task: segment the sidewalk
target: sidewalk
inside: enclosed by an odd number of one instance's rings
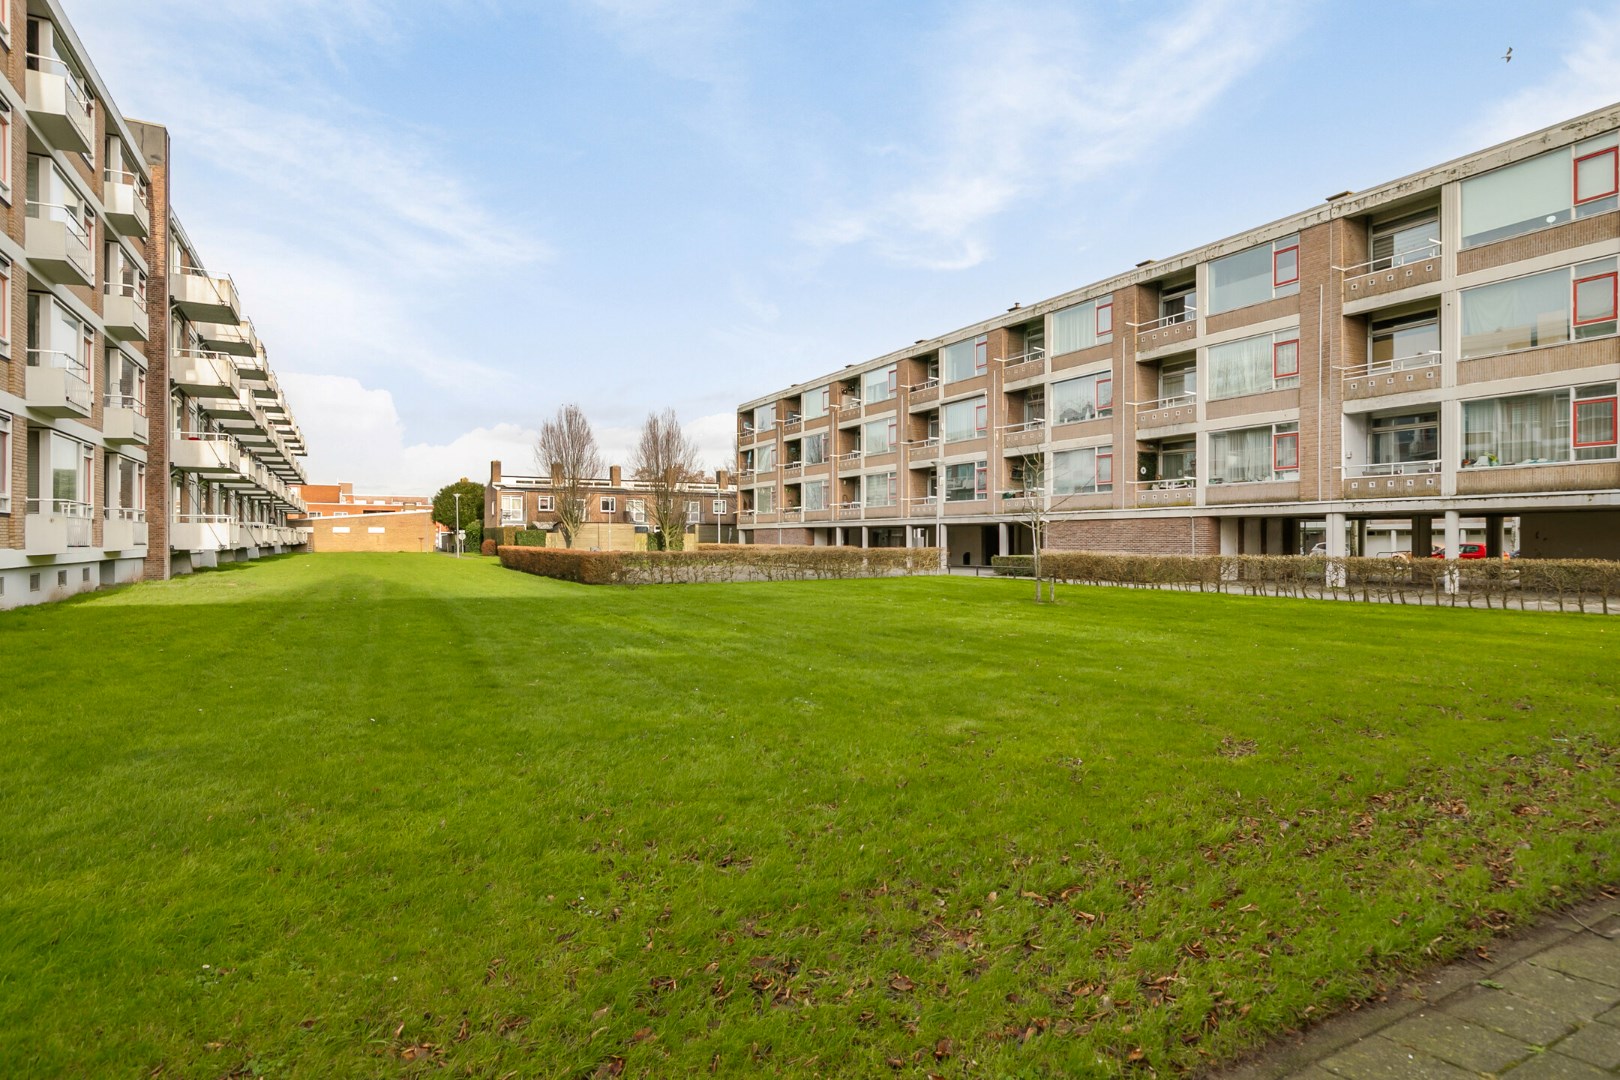
[[[1517,936],[1493,944],[1491,961],[1464,960],[1430,973],[1390,993],[1390,1001],[1331,1019],[1303,1034],[1277,1041],[1246,1063],[1213,1075],[1219,1080],[1477,1080],[1481,1077],[1505,1077],[1514,1080],[1601,1080],[1620,1076],[1620,897],[1601,897],[1549,918]]]

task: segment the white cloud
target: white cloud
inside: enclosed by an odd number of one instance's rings
[[[1141,158],[1199,120],[1229,87],[1251,71],[1291,28],[1290,8],[1277,0],[1217,0],[1167,9],[1156,22],[1133,25],[1128,38],[1068,7],[1035,12],[998,3],[979,2],[948,28],[937,45],[919,51],[925,56],[973,56],[985,42],[996,42],[994,62],[947,64],[935,68],[939,82],[931,96],[943,103],[925,143],[904,164],[904,176],[923,177],[861,207],[836,207],[802,227],[799,238],[822,248],[865,242],[892,261],[938,269],[965,269],[989,257],[981,226],[1017,202],[1113,171]]]
[[[1539,83],[1518,92],[1488,111],[1464,142],[1469,146],[1486,145],[1510,139],[1601,107],[1620,101],[1620,4],[1614,4],[1602,13],[1586,10],[1574,13],[1570,37],[1578,43],[1562,57],[1554,72]],[[1511,72],[1510,66],[1499,63],[1505,74]]]

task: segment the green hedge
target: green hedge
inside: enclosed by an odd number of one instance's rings
[[[1042,575],[1064,582],[1184,589],[1257,595],[1343,598],[1404,603],[1445,603],[1470,606],[1503,607],[1545,598],[1580,609],[1587,603],[1598,603],[1606,613],[1612,601],[1620,601],[1620,563],[1594,560],[1468,560],[1352,558],[1333,560],[1334,574],[1330,575],[1330,560],[1322,556],[1163,556],[1077,552],[1042,552]],[[991,561],[1000,575],[1029,576],[1030,556],[997,556]],[[1446,592],[1446,574],[1455,573],[1456,592]]]
[[[588,585],[611,584],[623,585],[772,580],[837,579],[938,573],[940,554],[939,548],[861,548],[782,545],[702,545],[696,550],[591,552],[563,549],[502,546],[497,552],[505,568]]]

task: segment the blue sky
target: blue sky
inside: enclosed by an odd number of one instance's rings
[[[729,457],[733,410],[740,401],[1221,237],[1620,99],[1620,0],[1544,3],[1030,2],[893,3],[667,0],[67,0],[68,12],[121,110],[172,130],[175,207],[209,267],[233,274],[310,443],[310,479],[380,492],[427,492],[463,475],[482,480],[493,456],[511,472],[531,471],[535,429],[564,401],[585,407],[609,456],[622,460],[645,413],[673,405],[715,466]]]

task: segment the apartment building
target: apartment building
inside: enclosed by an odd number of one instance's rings
[[[168,203],[168,133],[160,126],[127,120],[118,110],[57,0],[0,0],[0,368],[0,608],[298,547],[302,534],[287,527],[286,513],[302,506],[287,484],[302,481],[303,439],[229,277],[207,269]]]
[[[574,547],[598,550],[622,550],[645,547],[652,528],[650,484],[624,477],[622,467],[614,465],[606,478],[594,478],[584,482],[590,493],[586,500],[584,525]],[[557,505],[560,477],[503,474],[501,461],[491,461],[483,520],[486,537],[501,528],[555,532],[558,524]],[[685,503],[686,543],[738,543],[738,489],[725,470],[718,470],[713,481],[696,481],[681,485],[681,497]],[[560,533],[547,545],[562,546]]]
[[[313,518],[431,510],[432,500],[429,496],[402,496],[355,494],[352,483],[341,482],[337,484],[314,484],[292,485],[292,492],[304,502],[305,512],[291,519],[296,525]]]
[[[1345,192],[1314,208],[1045,300],[746,402],[738,409],[740,529],[747,542],[942,546],[956,565],[1029,550],[1032,512],[1048,517],[1047,548],[1157,553],[1299,553],[1322,541],[1331,555],[1369,551],[1367,529],[1409,536],[1412,551],[1457,550],[1466,522],[1478,522],[1492,555],[1504,550],[1504,524],[1516,518],[1524,555],[1620,558],[1620,462],[1617,458],[1616,260],[1620,255],[1620,104],[1361,192]]]

